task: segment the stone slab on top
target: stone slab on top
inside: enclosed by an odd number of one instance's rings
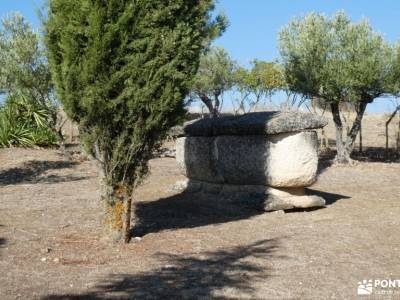
[[[309,113],[293,112],[284,112],[275,111],[271,112],[256,112],[238,116],[224,116],[216,118],[207,118],[194,120],[186,123],[183,128],[183,136],[210,136],[233,135],[272,135],[282,133],[296,132],[321,128],[327,125],[327,121],[324,117]]]

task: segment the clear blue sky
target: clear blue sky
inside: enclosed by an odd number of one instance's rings
[[[393,42],[400,40],[400,0],[320,0],[281,0],[277,1],[269,0],[218,0],[217,11],[222,11],[227,15],[230,25],[225,34],[214,43],[219,46],[223,46],[233,58],[243,65],[247,65],[252,59],[271,60],[278,58],[277,43],[277,34],[282,26],[288,23],[293,16],[301,16],[313,11],[331,14],[338,10],[345,10],[355,22],[364,17],[368,18],[374,29],[382,33],[388,41]],[[45,0],[0,0],[0,15],[4,16],[11,11],[19,11],[38,28],[40,24],[36,11],[45,5]],[[369,106],[368,111],[372,112],[385,111],[391,106],[387,99],[379,99]]]

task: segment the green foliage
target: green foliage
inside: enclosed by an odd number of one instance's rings
[[[0,108],[0,147],[7,147],[18,146],[22,147],[45,146],[53,145],[57,143],[58,139],[47,125],[47,111],[36,104],[29,101],[29,99],[22,96],[11,94],[7,98],[4,104]]]
[[[252,61],[252,67],[248,75],[247,84],[254,94],[264,96],[268,96],[273,94],[277,91],[284,88],[285,82],[284,83],[283,73],[282,69],[280,65],[274,62],[267,62],[256,60]]]
[[[312,13],[302,19],[293,19],[280,33],[280,50],[289,89],[311,99],[316,98],[330,105],[336,129],[336,135],[337,161],[345,163],[349,162],[355,139],[361,127],[361,121],[367,105],[378,97],[391,92],[390,87],[392,81],[397,80],[393,75],[393,50],[384,40],[381,35],[373,31],[368,22],[364,20],[358,23],[352,23],[348,17],[342,12],[338,12],[332,19],[320,14]],[[354,105],[357,115],[344,144],[342,138],[342,124],[339,107],[340,102],[348,102]]]
[[[400,93],[400,43],[398,42],[391,48],[393,49],[392,64],[392,71],[390,75],[388,80],[386,82],[388,92],[395,97],[399,97]]]
[[[218,22],[212,20],[210,11],[213,7],[213,0],[196,1],[182,0],[173,1],[157,0],[148,1],[144,0],[50,0],[48,18],[46,25],[46,42],[49,52],[49,58],[57,93],[68,115],[79,124],[81,135],[86,147],[101,163],[108,189],[108,201],[118,201],[127,197],[148,171],[148,162],[154,150],[166,136],[167,130],[177,123],[184,114],[183,101],[188,92],[199,63],[199,57],[210,35],[215,34],[215,27]]]
[[[280,90],[285,89],[285,81],[282,68],[278,63],[253,60],[250,71],[242,67],[237,69],[234,75],[234,79],[235,85],[240,96],[238,100],[238,111],[240,110],[244,112],[250,111],[261,102],[265,102],[267,98],[271,98],[273,94]]]
[[[230,58],[228,53],[222,48],[214,46],[201,57],[198,71],[195,78],[193,88],[196,93],[203,93],[207,94],[211,97],[222,94],[225,91],[232,87],[233,83],[234,83],[232,74],[237,64]]]
[[[280,50],[285,72],[286,79],[291,90],[308,96],[322,98],[330,102],[348,101],[353,102],[370,102],[386,92],[386,84],[391,71],[391,49],[379,34],[373,31],[368,22],[364,20],[358,23],[351,23],[350,19],[342,12],[338,12],[332,19],[320,14],[312,13],[302,19],[293,19],[280,33]]]
[[[226,16],[226,15],[221,13],[216,16],[214,20],[210,20],[209,24],[208,25],[208,35],[203,44],[204,50],[207,51],[210,49],[211,42],[215,39],[219,37],[225,32],[229,25],[229,21]]]
[[[207,107],[210,113],[215,116],[217,115],[222,104],[222,97],[225,92],[232,88],[234,84],[234,76],[237,66],[236,62],[231,59],[226,51],[222,48],[213,46],[201,56],[199,68],[196,75],[192,88],[191,98],[196,99],[200,99]]]
[[[50,70],[45,56],[45,52],[41,44],[39,33],[34,31],[30,25],[21,15],[16,13],[2,20],[2,25],[0,31],[0,91],[11,97],[3,109],[2,124],[2,141],[11,140],[4,137],[22,136],[25,142],[18,144],[18,138],[8,144],[15,145],[31,146],[28,142],[28,130],[32,136],[30,139],[33,143],[48,144],[47,137],[54,141],[54,134],[43,134],[43,128],[47,127],[56,132],[57,114],[57,104],[53,96]],[[30,119],[25,120],[15,119],[16,117],[10,115],[6,112],[14,107],[34,110],[18,114],[18,118],[26,117],[29,118],[35,118],[38,123],[39,132],[33,132]],[[18,127],[7,129],[9,124],[19,124],[24,127]],[[17,94],[20,100],[14,101]],[[28,126],[29,130],[25,127]]]

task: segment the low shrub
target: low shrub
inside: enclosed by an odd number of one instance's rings
[[[26,97],[19,95],[14,95],[12,94],[7,96],[4,104],[0,106],[0,147],[23,147],[46,146],[56,145],[58,141],[57,137],[49,127],[47,121],[48,117],[46,109],[42,108]]]

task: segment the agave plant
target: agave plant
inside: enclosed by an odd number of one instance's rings
[[[53,132],[49,128],[46,121],[48,117],[46,109],[40,107],[28,98],[21,95],[10,94],[6,99],[5,103],[0,108],[0,147],[7,147],[18,146],[22,147],[47,146],[57,144],[57,139]]]

